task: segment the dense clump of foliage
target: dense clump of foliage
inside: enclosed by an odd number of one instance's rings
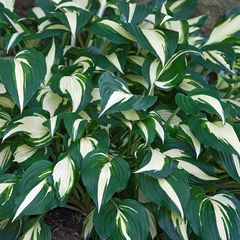
[[[14,14],[13,7],[14,1],[0,0],[0,44],[2,48],[0,62],[0,126],[1,132],[0,161],[0,239],[43,240],[52,239],[50,230],[43,220],[48,211],[57,207],[66,207],[82,213],[85,217],[83,236],[87,240],[97,236],[101,239],[124,239],[128,240],[169,239],[238,240],[240,235],[240,203],[237,197],[240,192],[240,103],[239,99],[240,9],[233,10],[219,20],[206,40],[199,32],[207,16],[192,17],[195,0],[164,1],[156,0],[142,6],[131,1],[81,0],[40,0],[24,19]]]

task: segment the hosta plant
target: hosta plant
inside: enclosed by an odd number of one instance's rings
[[[44,219],[48,212],[58,207],[68,208],[80,212],[85,219],[82,235],[84,239],[112,239],[141,240],[154,239],[191,240],[239,240],[240,232],[240,117],[240,73],[240,9],[231,10],[216,23],[209,37],[203,37],[200,30],[207,16],[192,17],[196,2],[192,0],[156,0],[143,5],[129,1],[83,0],[39,0],[23,19],[13,11],[14,0],[0,0],[0,127],[1,131],[0,160],[0,240],[51,240],[51,232]]]

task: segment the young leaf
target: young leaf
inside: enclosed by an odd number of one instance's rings
[[[162,126],[162,121],[159,114],[157,112],[151,111],[148,117],[144,119],[139,121],[134,125],[133,130],[135,133],[143,137],[147,145],[153,142],[155,138],[156,135],[158,135],[160,139],[164,142],[165,136],[164,130]]]
[[[11,148],[13,148],[13,158],[14,156],[13,162],[15,162],[19,164],[21,164],[22,167],[27,167],[31,165],[32,163],[37,161],[40,159],[46,159],[46,158],[48,154],[47,148],[40,148],[32,147],[26,144],[20,144],[19,143],[15,146]]]
[[[55,13],[56,17],[70,30],[73,37],[76,38],[76,34],[80,32],[81,31],[83,26],[88,22],[91,16],[91,14],[90,12],[80,8],[74,8],[74,10],[70,10],[70,6],[69,9],[65,4],[64,9],[66,11],[62,12],[59,12]],[[56,10],[63,6],[61,3],[56,9]]]
[[[66,202],[67,198],[71,191],[74,184],[75,176],[75,164],[71,157],[67,155],[61,159],[60,157],[60,159],[54,167],[52,173],[53,178],[53,182],[58,194],[60,203],[62,205]]]
[[[118,6],[123,22],[138,24],[151,12],[151,8],[147,5],[134,3],[129,3],[121,1],[119,1],[118,4]]]
[[[95,213],[95,209],[93,209],[85,219],[83,225],[83,234],[84,240],[86,240],[90,238],[94,228],[93,222],[93,218]]]
[[[53,117],[55,114],[57,110],[61,105],[63,101],[63,98],[57,94],[53,92],[51,88],[48,86],[45,87],[40,89],[36,98],[37,101],[40,102],[41,105],[43,110],[48,111],[51,117]]]

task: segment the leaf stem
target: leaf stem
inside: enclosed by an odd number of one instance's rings
[[[127,160],[129,158],[131,147],[132,136],[132,132],[130,129],[129,136],[129,137],[127,149]]]
[[[171,115],[166,122],[164,126],[167,127],[168,127],[171,122],[173,119],[181,109],[178,107]]]

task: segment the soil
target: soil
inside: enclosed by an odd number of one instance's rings
[[[208,18],[202,30],[202,33],[206,36],[208,36],[211,31],[211,30],[219,17],[223,15],[230,9],[236,7],[240,7],[240,1],[238,0],[198,0],[197,9],[195,15],[197,16],[202,15],[206,15],[209,17]]]
[[[50,226],[52,234],[52,240],[82,240],[83,238],[81,237],[83,221],[84,220],[81,214],[77,212],[64,208],[57,208],[48,213],[49,214],[45,217],[44,222]]]

